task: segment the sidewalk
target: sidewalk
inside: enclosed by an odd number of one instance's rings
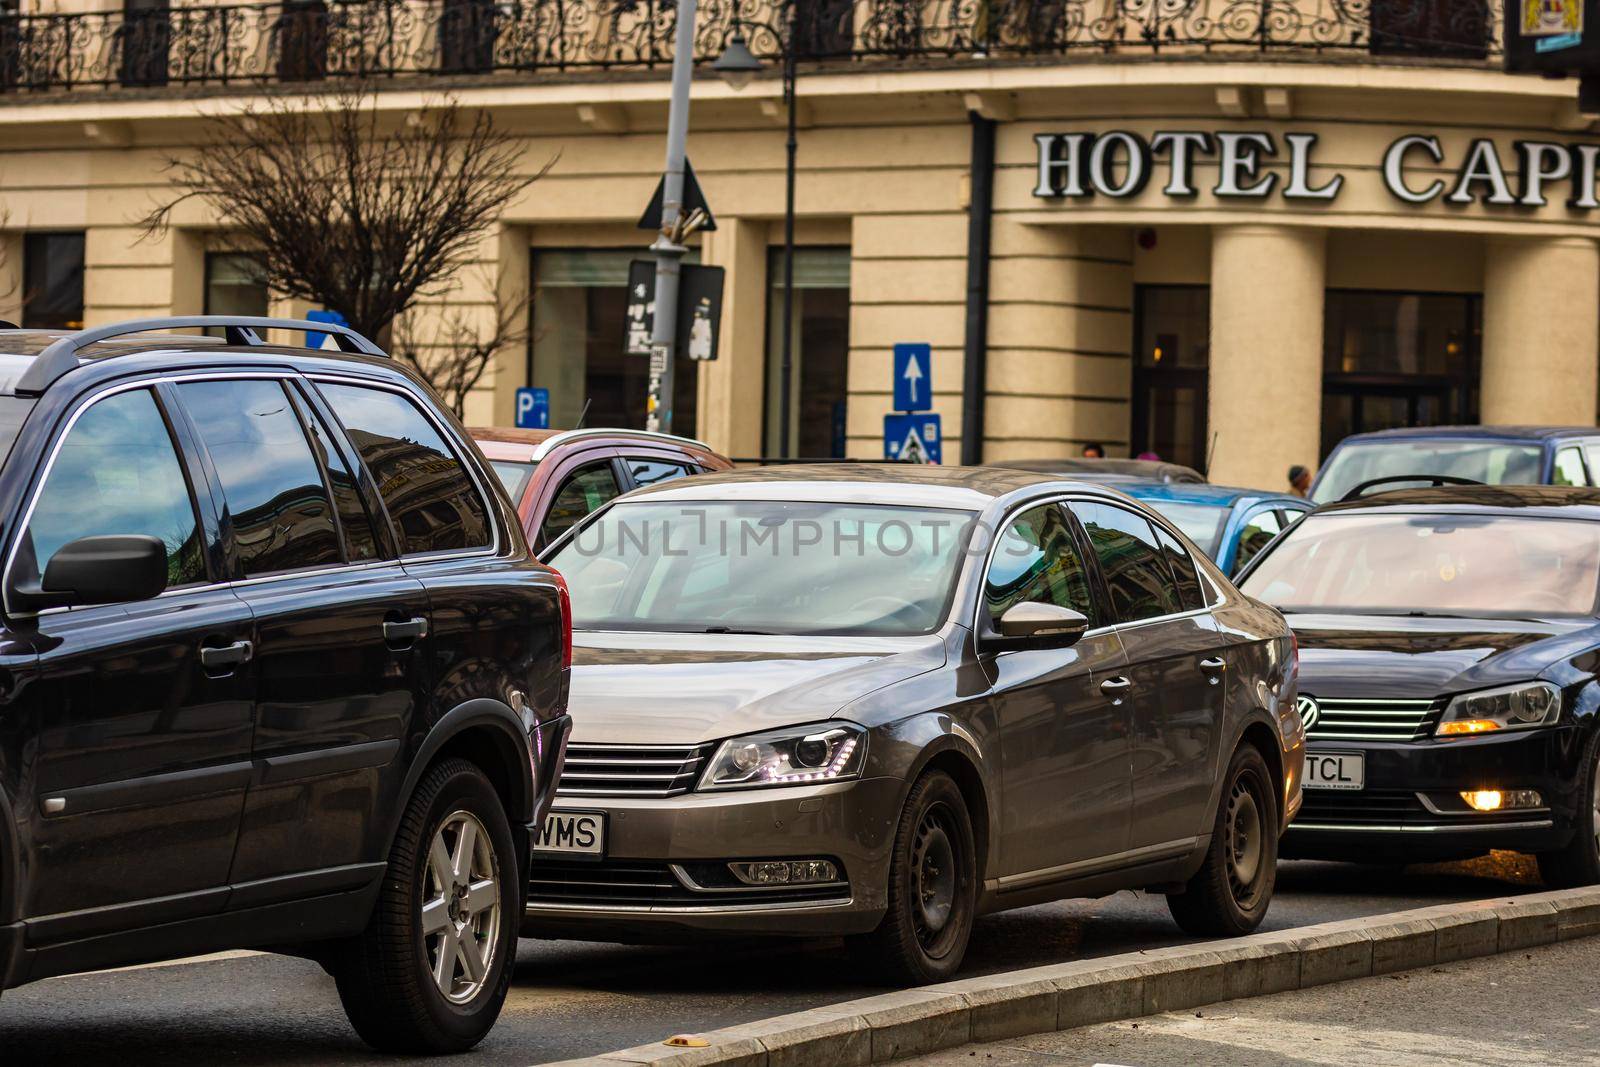
[[[1593,977],[1600,973],[1600,938],[1585,939],[1315,988],[993,1043],[955,1048],[902,1062],[927,1067],[1088,1067],[1095,1064],[1140,1067],[1337,1065],[1368,1064],[1390,1067],[1431,1067],[1600,1064],[1600,1002]]]

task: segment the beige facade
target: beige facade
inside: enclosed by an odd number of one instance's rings
[[[1594,423],[1600,348],[1600,206],[1592,163],[1600,137],[1574,107],[1572,85],[1503,75],[1489,62],[1297,55],[1134,56],[1069,54],[1044,63],[969,58],[935,64],[822,64],[801,74],[797,238],[803,248],[848,249],[847,340],[841,338],[844,449],[852,456],[880,456],[895,342],[932,344],[934,409],[944,419],[946,463],[961,455],[972,187],[970,112],[997,120],[987,330],[982,457],[1076,455],[1083,442],[1103,441],[1113,454],[1147,450],[1153,418],[1180,435],[1202,426],[1212,480],[1280,488],[1289,463],[1316,464],[1329,428],[1337,342],[1328,336],[1329,313],[1378,293],[1458,296],[1480,321],[1453,343],[1473,346],[1475,381],[1462,387],[1485,422]],[[136,221],[162,192],[162,159],[191,149],[204,115],[237,109],[249,96],[221,89],[53,90],[0,97],[0,203],[7,212],[2,317],[19,317],[26,233],[83,231],[85,322],[203,310],[207,250],[223,247],[213,220],[193,206],[165,238],[141,241]],[[531,306],[541,250],[643,249],[649,237],[633,227],[661,169],[667,83],[655,76],[468,78],[451,83],[462,105],[487,108],[524,138],[527,170],[558,162],[503,218],[444,300],[489,311],[494,294]],[[772,250],[780,244],[785,170],[780,87],[766,78],[738,93],[710,77],[696,81],[689,152],[719,226],[699,240],[701,260],[727,269],[720,359],[699,368],[693,432],[735,457],[765,452],[773,340]],[[1140,337],[1141,305],[1151,291],[1192,288],[1208,313],[1205,391],[1150,410],[1135,388],[1159,338]],[[1191,134],[1191,167],[1174,174],[1172,139],[1147,157],[1145,181],[1126,195],[1057,195],[1068,176],[1062,138],[1085,133],[1083,175],[1097,143],[1104,187],[1134,186],[1139,150],[1165,133]],[[521,347],[506,352],[468,406],[469,422],[508,424],[531,361]],[[438,99],[439,87],[419,78],[383,82],[379,105],[401,117]],[[1398,192],[1385,177],[1385,158],[1402,138],[1422,138],[1400,153]],[[562,359],[544,322],[532,322],[538,359]],[[1350,334],[1374,352],[1406,349],[1364,329]],[[1525,167],[1517,142],[1561,145]],[[1401,353],[1393,375],[1418,374]],[[1478,180],[1461,183],[1475,158]]]

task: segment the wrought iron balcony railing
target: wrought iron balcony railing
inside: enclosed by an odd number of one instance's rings
[[[676,10],[674,0],[298,0],[234,5],[170,5],[168,0],[125,0],[122,11],[19,15],[0,5],[0,92],[315,81],[363,77],[568,73],[587,70],[657,69],[670,65]],[[756,54],[776,57],[784,47],[785,3],[797,2],[794,45],[802,60],[847,62],[932,60],[979,62],[1085,53],[1152,54],[1275,52],[1411,55],[1474,61],[1498,52],[1500,0],[701,0],[696,52],[707,61],[718,55],[735,29],[743,30]]]

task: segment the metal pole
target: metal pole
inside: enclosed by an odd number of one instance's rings
[[[787,31],[784,42],[783,90],[787,113],[785,214],[784,229],[784,280],[782,318],[780,385],[780,428],[779,457],[788,458],[792,455],[790,434],[793,367],[793,278],[797,136],[796,129],[796,0],[789,0],[787,7]]]
[[[675,344],[681,259],[687,250],[679,241],[678,231],[682,210],[695,26],[696,0],[678,0],[663,189],[661,231],[651,247],[656,259],[655,291],[650,384],[646,424],[648,430],[670,433],[672,428]]]

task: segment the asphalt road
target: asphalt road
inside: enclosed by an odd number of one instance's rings
[[[1387,1067],[1529,1067],[1600,1064],[1600,1014],[1590,982],[1573,976],[1591,976],[1600,968],[1600,939],[1590,938],[1499,957],[1488,957],[1414,971],[1097,1026],[945,1051],[909,1062],[910,1067],[1228,1067],[1343,1067],[1350,1064],[1381,1064]]]
[[[314,963],[274,956],[234,956],[47,980],[0,996],[0,1064],[9,1067],[115,1061],[118,1067],[176,1064],[327,1065],[406,1062],[376,1056],[357,1040],[343,1017],[331,982]],[[685,1032],[708,1030],[881,992],[852,979],[837,943],[711,943],[677,949],[563,942],[523,941],[512,991],[497,1028],[476,1051],[458,1062],[519,1067],[618,1049]],[[1530,862],[1505,853],[1469,863],[1403,870],[1303,862],[1284,863],[1265,929],[1273,930],[1537,888]],[[977,929],[963,974],[973,975],[1184,942],[1160,898],[1124,892],[1101,900],[1063,902],[986,918]]]

